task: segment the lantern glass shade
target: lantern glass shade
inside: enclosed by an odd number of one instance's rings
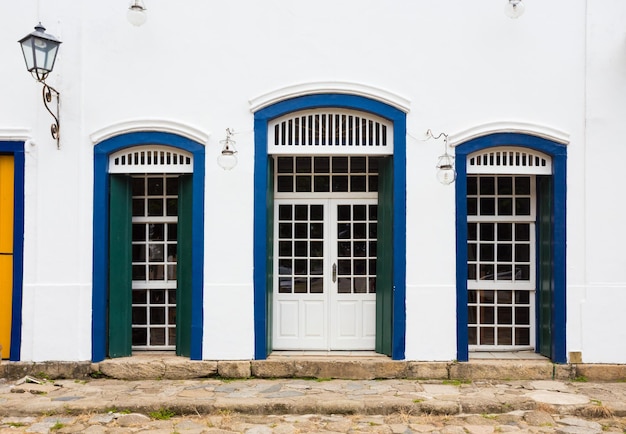
[[[44,28],[40,23],[35,27],[35,31],[26,36],[19,41],[24,57],[27,69],[38,81],[43,81],[53,69],[59,46],[62,42],[55,37],[46,33]]]

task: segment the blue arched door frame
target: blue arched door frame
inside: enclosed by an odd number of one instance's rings
[[[205,147],[190,139],[171,133],[147,131],[123,134],[104,140],[94,147],[94,198],[93,243],[92,354],[92,361],[96,362],[104,359],[107,354],[107,307],[108,303],[109,219],[109,176],[108,169],[109,155],[124,148],[143,145],[161,145],[174,147],[193,153],[192,232],[194,236],[192,242],[193,255],[191,268],[192,276],[192,299],[197,302],[192,303],[191,317],[191,336],[190,359],[195,360],[202,360],[203,294],[204,227],[204,201]]]
[[[21,357],[22,315],[23,285],[23,256],[24,234],[24,194],[25,164],[24,141],[0,141],[0,153],[5,154],[12,155],[14,159],[14,187],[13,232],[13,247],[12,286],[11,327],[9,356],[9,360],[14,361],[19,361]]]
[[[267,234],[268,179],[267,127],[270,120],[294,111],[326,107],[360,110],[372,113],[392,121],[394,128],[393,181],[393,267],[392,350],[392,358],[396,360],[404,359],[406,318],[405,308],[406,238],[406,114],[390,105],[360,96],[343,94],[316,94],[298,97],[273,104],[256,112],[254,125],[255,139],[254,191],[254,289],[255,359],[263,359],[267,358],[268,346],[266,334],[269,322],[267,304],[267,257],[269,250]]]
[[[567,150],[565,145],[536,136],[517,133],[495,133],[476,138],[458,145],[455,149],[457,178],[456,183],[456,212],[457,272],[456,276],[457,288],[457,360],[466,362],[469,358],[468,345],[467,283],[467,166],[467,156],[475,151],[500,146],[524,147],[542,152],[552,157],[553,198],[553,268],[554,288],[552,312],[552,361],[558,363],[566,363],[566,210]]]

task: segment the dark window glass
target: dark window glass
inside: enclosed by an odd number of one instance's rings
[[[293,157],[278,157],[277,162],[277,172],[280,173],[292,173],[294,172],[293,167]]]

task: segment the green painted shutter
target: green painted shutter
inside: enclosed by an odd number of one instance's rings
[[[177,266],[176,321],[176,355],[190,357],[191,339],[191,316],[192,294],[192,222],[192,175],[181,175],[179,179],[178,204],[177,249]],[[202,303],[202,299],[196,302]]]
[[[266,291],[267,295],[266,300],[266,319],[267,323],[266,330],[266,356],[270,354],[272,347],[273,324],[272,323],[273,313],[272,309],[273,305],[273,250],[274,204],[274,161],[271,155],[268,159],[267,184],[267,228],[266,232],[267,236],[267,256]]]
[[[553,266],[553,211],[552,176],[537,176],[537,191],[538,195],[537,202],[537,242],[538,274],[537,278],[538,286],[538,329],[539,351],[542,355],[552,358],[552,310],[554,289]]]
[[[131,178],[124,175],[110,175],[109,239],[109,272],[108,353],[109,357],[123,357],[132,355],[132,236],[132,193]]]
[[[378,231],[377,254],[376,307],[376,337],[375,348],[376,352],[391,356],[392,349],[393,281],[393,160],[390,156],[379,159],[378,192]]]

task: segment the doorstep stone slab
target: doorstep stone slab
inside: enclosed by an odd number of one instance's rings
[[[621,381],[626,380],[626,365],[610,364],[580,364],[576,365],[572,365],[574,368],[574,377],[584,378],[595,381]]]
[[[217,361],[217,372],[219,376],[226,378],[247,378],[251,377],[251,365],[250,361]]]
[[[538,380],[543,379],[548,380],[552,379],[553,373],[553,364],[548,361],[542,361],[526,360],[522,361],[506,360],[477,360],[469,362],[461,362],[450,364],[450,379],[455,380],[482,380]]]

